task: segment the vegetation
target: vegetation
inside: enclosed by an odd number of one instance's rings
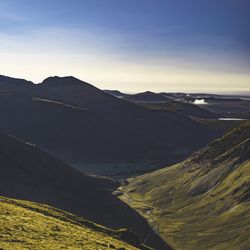
[[[0,249],[87,249],[118,249],[122,250],[145,249],[150,249],[142,245],[135,247],[128,241],[134,241],[135,236],[126,230],[124,229],[115,231],[101,226],[73,215],[54,208],[36,203],[32,203],[27,201],[23,201],[0,197],[0,222],[1,226],[0,231]]]
[[[121,198],[147,218],[156,231],[175,249],[205,249],[249,249],[250,241],[250,163],[249,159],[250,151],[250,123],[245,124],[211,143],[206,147],[179,164],[148,174],[138,177],[129,180],[129,184],[122,189],[124,193]]]

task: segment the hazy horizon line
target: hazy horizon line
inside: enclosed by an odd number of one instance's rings
[[[103,85],[90,81],[86,81],[78,77],[71,75],[66,75],[62,76],[56,75],[50,75],[42,80],[43,81],[36,82],[32,80],[28,79],[24,77],[12,76],[1,74],[0,75],[0,76],[13,78],[18,79],[20,79],[32,82],[34,84],[40,84],[46,79],[50,77],[58,77],[62,78],[67,77],[72,77],[76,78],[81,81],[91,84],[93,86],[102,90],[119,91],[126,94],[133,94],[142,93],[148,91],[156,93],[164,93],[162,92],[169,93],[175,93],[196,94],[206,94],[231,95],[250,96],[250,90],[232,90],[234,89],[228,90],[221,90],[213,91],[215,90],[210,90],[194,89],[185,89],[169,90],[164,89],[158,90],[153,90],[149,88],[143,89],[142,89],[135,91],[123,90],[119,88],[114,89],[110,88],[102,87],[99,85]]]

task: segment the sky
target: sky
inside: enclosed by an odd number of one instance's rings
[[[65,76],[72,75],[85,81],[89,82],[102,89],[117,89],[127,92],[136,92],[149,90],[158,92],[162,91],[177,92],[230,92],[237,93],[250,92],[250,0],[95,0],[0,0],[0,74],[28,79],[38,83],[49,76]]]

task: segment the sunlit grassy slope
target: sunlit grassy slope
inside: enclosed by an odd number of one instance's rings
[[[15,200],[3,197],[0,197],[0,249],[54,249],[86,249],[84,250],[92,249],[96,250],[107,249],[125,249],[129,250],[138,249],[150,249],[143,246],[133,247],[131,242],[135,242],[132,244],[137,244],[135,236],[125,230],[111,230],[88,221],[73,215],[51,207],[26,201]]]
[[[250,123],[246,124],[234,130],[223,137],[216,140],[200,151],[194,154],[182,163],[148,174],[138,177],[129,180],[129,184],[123,188],[125,193],[120,197],[147,218],[151,224],[170,245],[175,249],[217,249],[237,249],[241,250],[250,249],[250,163],[249,159],[250,153]]]

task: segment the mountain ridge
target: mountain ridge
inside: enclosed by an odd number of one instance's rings
[[[161,236],[175,249],[227,249],[246,249],[249,245],[250,215],[250,162],[249,158],[250,154],[250,123],[246,122],[239,127],[234,129],[220,138],[215,140],[202,149],[194,153],[181,163],[147,174],[137,177],[128,180],[129,184],[118,189],[123,193],[120,198],[143,215]]]
[[[86,169],[84,165],[88,163],[95,164],[111,163],[118,164],[121,174],[126,174],[126,169],[119,165],[123,164],[146,163],[150,168],[172,163],[179,161],[196,149],[203,145],[221,133],[211,129],[185,116],[171,111],[151,110],[112,96],[89,84],[72,77],[50,77],[41,84],[36,84],[16,90],[8,89],[8,85],[1,83],[0,88],[4,93],[0,93],[0,109],[2,122],[0,126],[1,130],[16,137],[37,145],[43,149],[82,170]],[[70,111],[69,106],[83,108],[82,112]],[[191,136],[194,132],[198,135],[195,139]],[[55,106],[61,102],[60,108]],[[64,131],[70,131],[71,137],[68,133]],[[50,101],[42,102],[41,99]]]

